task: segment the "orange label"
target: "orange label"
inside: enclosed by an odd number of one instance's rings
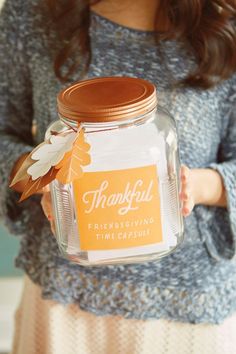
[[[73,182],[73,186],[75,198],[80,239],[80,246],[81,250],[105,250],[126,248],[139,246],[162,242],[162,234],[160,210],[160,200],[158,188],[157,169],[156,165],[121,170],[92,172],[85,172],[81,178]]]

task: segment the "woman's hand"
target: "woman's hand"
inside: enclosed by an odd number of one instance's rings
[[[182,203],[182,213],[184,217],[189,216],[193,209],[196,204],[200,204],[210,206],[227,207],[226,194],[222,178],[220,174],[216,171],[212,169],[191,169],[183,165],[181,167],[180,174],[181,184],[180,199]]]
[[[52,206],[51,195],[48,187],[46,187],[43,189],[43,193],[41,201],[41,205],[45,215],[49,222],[50,222],[52,233],[55,234],[55,224],[52,211]]]
[[[189,215],[192,211],[196,202],[195,203],[194,188],[193,182],[194,184],[193,172],[195,170],[190,170],[188,167],[183,165],[182,167],[181,165],[180,176],[181,184],[180,199],[182,203],[182,213],[185,217]]]

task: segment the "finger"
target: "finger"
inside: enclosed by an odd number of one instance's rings
[[[51,230],[53,234],[54,236],[56,232],[55,227],[55,223],[53,219],[51,222],[50,220]]]
[[[45,214],[50,210],[50,205],[48,201],[48,195],[45,193],[43,193],[41,200],[41,205]]]
[[[51,194],[47,192],[45,193],[44,193],[41,199],[41,205],[44,212],[44,213],[48,219],[49,220],[53,220],[52,206],[51,201]]]
[[[47,192],[51,192],[50,191],[49,185],[48,185],[44,187],[43,188],[38,190],[37,193],[38,194],[42,194]]]
[[[50,190],[49,185],[45,185],[47,186],[43,187],[43,192],[45,193],[50,192]]]
[[[190,200],[191,196],[191,191],[189,187],[185,187],[181,190],[180,197],[181,200],[186,202]]]
[[[191,198],[188,202],[184,202],[182,208],[182,213],[184,217],[189,216],[193,209],[194,205],[193,199]]]
[[[181,181],[184,185],[185,184],[188,182],[190,173],[190,169],[187,166],[183,165],[181,167]]]

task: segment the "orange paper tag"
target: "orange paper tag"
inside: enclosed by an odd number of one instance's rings
[[[108,250],[135,247],[163,242],[160,209],[160,199],[158,187],[157,170],[156,164],[143,167],[120,170],[93,172],[85,172],[81,178],[73,182],[74,193],[75,197],[80,240],[80,246],[81,250]]]

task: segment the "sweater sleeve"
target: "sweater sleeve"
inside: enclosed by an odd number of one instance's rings
[[[229,98],[229,105],[228,124],[221,142],[218,157],[219,155],[218,161],[210,164],[208,167],[213,169],[219,172],[223,180],[227,201],[227,208],[222,208],[218,207],[214,208],[213,218],[209,218],[207,227],[211,229],[211,233],[205,233],[205,240],[208,250],[213,258],[218,260],[223,259],[236,259],[236,249],[236,80],[234,80],[232,91]],[[205,229],[207,228],[205,224]]]
[[[23,154],[32,150],[33,140],[31,132],[32,118],[33,114],[30,75],[27,62],[26,48],[24,43],[25,29],[22,13],[21,1],[10,0],[6,0],[0,15],[0,152],[0,216],[13,234],[23,234],[27,225],[28,211],[34,207],[35,197],[25,203],[18,204],[19,194],[9,189],[9,177],[12,169],[17,159]]]

